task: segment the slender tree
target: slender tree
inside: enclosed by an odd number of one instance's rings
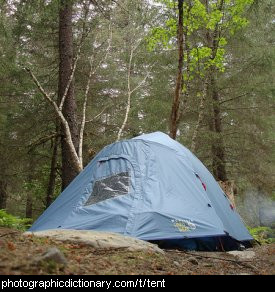
[[[182,86],[183,76],[182,78],[183,66],[183,58],[184,42],[183,21],[183,0],[178,0],[178,30],[177,34],[178,54],[178,66],[176,80],[175,91],[172,106],[170,117],[170,137],[174,139],[176,139],[177,132],[179,121],[180,104],[181,98]]]

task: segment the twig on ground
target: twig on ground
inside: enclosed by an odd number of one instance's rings
[[[189,255],[196,256],[196,257],[212,259],[217,260],[226,261],[238,264],[252,269],[256,270],[258,269],[249,263],[252,262],[252,260],[238,261],[240,260],[229,259],[222,257],[221,258],[219,257],[208,256],[194,253],[185,251],[176,251],[179,253],[183,253]],[[170,250],[168,251],[175,252],[175,250],[174,250]]]
[[[5,236],[15,234],[20,232],[18,231],[14,231],[12,232],[1,234],[0,233],[0,237],[4,237]]]

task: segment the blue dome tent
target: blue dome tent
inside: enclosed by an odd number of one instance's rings
[[[51,205],[37,220],[28,231],[37,231],[51,229],[69,229],[92,230],[115,232],[145,240],[162,243],[163,246],[180,245],[184,248],[199,249],[199,242],[208,245],[208,249],[217,249],[217,244],[229,245],[228,249],[235,249],[237,243],[246,243],[253,239],[244,225],[239,215],[231,205],[229,200],[211,174],[195,155],[186,148],[165,134],[160,132],[150,133],[128,140],[117,142],[105,147],[85,168],[58,197]]]

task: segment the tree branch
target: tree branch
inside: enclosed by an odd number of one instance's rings
[[[64,116],[62,112],[59,108],[57,104],[51,97],[44,89],[36,77],[33,73],[30,68],[25,68],[25,69],[30,75],[39,90],[47,101],[52,105],[54,109],[56,114],[60,120],[65,130],[65,139],[69,147],[72,158],[73,163],[76,168],[76,170],[80,172],[82,169],[78,156],[73,143],[71,134],[69,126],[67,121]]]
[[[229,99],[225,100],[219,102],[220,106],[222,104],[233,100],[238,99],[245,96],[249,94],[249,92],[242,94]]]
[[[150,75],[150,71],[148,71],[146,75],[142,81],[133,89],[130,91],[131,94],[140,88],[145,82],[149,76]]]
[[[30,143],[28,147],[30,147],[29,151],[31,151],[36,147],[47,142],[47,141],[51,140],[59,135],[58,133],[52,133],[52,134],[39,138],[39,139],[32,143]]]
[[[85,123],[88,123],[93,121],[103,114],[110,106],[111,105],[104,107],[104,109],[99,113],[91,119],[90,120],[86,120]]]

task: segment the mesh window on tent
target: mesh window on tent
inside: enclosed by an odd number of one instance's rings
[[[105,200],[123,195],[127,195],[129,193],[130,187],[130,176],[129,172],[122,172],[117,174],[116,174],[109,177],[98,180],[94,182],[93,190],[90,196],[87,201],[86,200],[85,206],[87,206],[98,203]]]

